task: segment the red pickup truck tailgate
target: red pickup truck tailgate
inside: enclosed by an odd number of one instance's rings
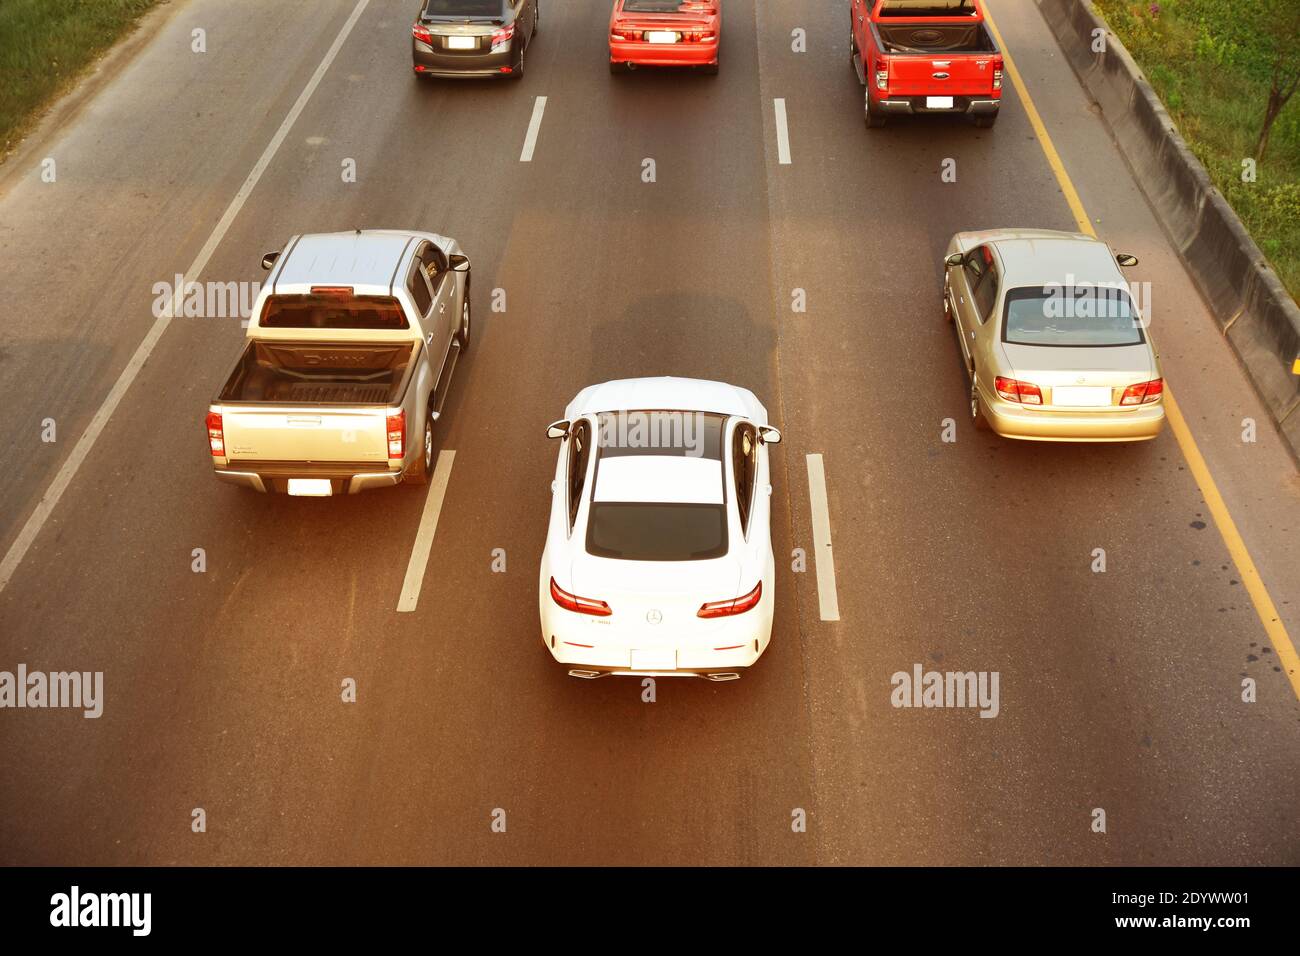
[[[887,95],[892,96],[944,95],[971,96],[975,95],[990,96],[994,94],[993,84],[994,54],[957,54],[929,56],[913,55],[894,55],[889,57],[889,79]]]

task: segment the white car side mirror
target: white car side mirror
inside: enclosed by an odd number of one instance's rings
[[[782,439],[780,432],[776,428],[769,426],[761,426],[758,430],[760,441],[768,445],[775,445],[780,443]]]
[[[567,419],[551,423],[548,427],[547,432],[547,439],[553,439],[566,438],[568,435],[570,423]]]

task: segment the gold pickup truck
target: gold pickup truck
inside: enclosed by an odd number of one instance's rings
[[[262,264],[271,273],[255,304],[244,349],[207,413],[208,444],[217,478],[263,492],[308,496],[348,494],[404,482],[425,483],[432,467],[433,434],[456,364],[470,343],[470,263],[454,240],[431,233],[361,230],[348,233],[294,236],[281,253],[269,253]]]

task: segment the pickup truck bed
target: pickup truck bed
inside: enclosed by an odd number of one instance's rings
[[[387,405],[397,401],[402,392],[417,346],[405,342],[388,345],[315,343],[307,344],[270,342],[251,340],[218,397],[221,403],[251,402],[280,404]]]
[[[994,52],[997,46],[982,23],[885,24],[879,22],[877,29],[885,53],[900,55],[912,54],[927,55],[938,53],[969,52]]]

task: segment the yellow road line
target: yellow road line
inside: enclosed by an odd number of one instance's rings
[[[1276,608],[1173,395],[1166,382],[1165,401],[1167,420],[1211,515],[1296,696],[1300,700],[1300,659]],[[1006,75],[1010,77],[1048,162],[1061,188],[1080,231],[1096,237],[1095,230],[1009,51],[986,5],[985,12],[987,23],[1002,53]]]

